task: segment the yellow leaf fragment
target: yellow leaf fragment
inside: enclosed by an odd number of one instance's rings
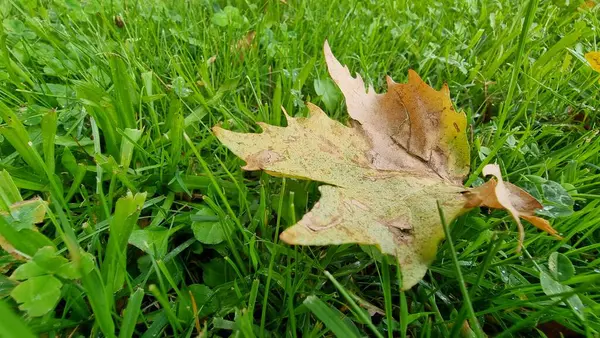
[[[422,279],[435,257],[437,246],[444,236],[437,207],[438,200],[445,215],[449,221],[471,208],[481,205],[508,209],[520,226],[519,215],[539,224],[532,212],[541,204],[518,187],[502,182],[498,171],[490,170],[499,180],[487,182],[484,188],[471,191],[462,185],[462,180],[469,171],[469,148],[466,135],[466,116],[453,110],[447,85],[438,92],[430,87],[414,72],[409,70],[408,84],[399,84],[388,78],[388,93],[378,94],[371,88],[367,89],[360,75],[352,77],[348,68],[340,65],[325,42],[325,57],[330,74],[344,94],[351,122],[349,127],[331,119],[319,107],[307,103],[311,115],[307,118],[295,118],[286,115],[288,127],[280,127],[259,123],[263,133],[252,134],[238,133],[215,126],[213,131],[220,141],[246,162],[245,170],[264,170],[274,175],[313,180],[327,184],[320,187],[321,198],[300,221],[283,232],[279,237],[288,244],[309,245],[330,245],[352,243],[375,245],[384,253],[396,257],[402,269],[403,289],[409,289]]]
[[[462,211],[465,201],[460,192],[462,188],[444,184],[434,179],[397,173],[386,177],[370,179],[349,179],[348,184],[342,187],[324,185],[320,187],[321,199],[299,222],[281,234],[281,239],[289,244],[312,245],[321,245],[355,243],[377,245],[383,253],[395,256],[402,267],[404,287],[410,288],[420,280],[435,257],[436,247],[444,235],[443,229],[440,225],[439,215],[435,206],[437,200],[443,201],[442,207],[446,216],[453,219]]]
[[[592,68],[593,69],[598,72],[600,72],[600,51],[592,51],[594,52],[589,52],[584,55],[586,59],[589,63]]]
[[[310,118],[294,118],[287,116],[288,127],[280,127],[259,123],[264,132],[257,134],[244,134],[228,131],[217,126],[213,128],[214,134],[234,153],[247,162],[243,170],[266,170],[272,173],[289,177],[309,179],[335,185],[341,185],[348,181],[348,177],[356,177],[362,168],[368,168],[369,164],[366,159],[365,154],[368,149],[368,144],[356,130],[345,126],[337,121],[331,119],[318,107],[309,103]]]

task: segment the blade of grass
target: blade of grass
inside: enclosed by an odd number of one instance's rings
[[[211,171],[206,162],[195,147],[188,135],[184,131],[183,136],[201,165],[206,174],[207,174],[217,193],[224,204],[231,218],[237,226],[241,233],[244,238],[245,242],[249,242],[249,237],[236,214],[231,207],[226,196],[225,196],[220,188],[220,186]],[[241,270],[242,274],[247,275],[248,270],[237,250],[232,250],[236,247],[231,247],[233,255],[236,261],[236,263]]]
[[[384,298],[385,308],[385,312],[387,324],[388,338],[393,338],[393,315],[392,292],[391,287],[390,268],[387,256],[383,254],[383,258],[381,266],[382,284]]]
[[[118,123],[117,114],[114,107],[107,94],[102,88],[94,84],[81,81],[75,82],[75,89],[77,97],[81,100],[86,110],[90,117],[91,128],[94,144],[94,152],[101,153],[100,141],[103,140],[108,154],[118,158],[119,152],[120,137],[117,133]],[[96,138],[96,134],[101,135],[95,131],[99,129],[102,130],[103,139]]]
[[[86,292],[87,297],[94,313],[94,318],[104,335],[108,337],[115,337],[114,330],[115,332],[114,322],[111,315],[111,310],[114,304],[112,291],[110,293],[108,286],[103,281],[99,270],[94,265],[94,269],[88,273],[81,276],[82,284]]]
[[[486,255],[480,269],[475,283],[473,283],[469,292],[470,297],[473,297],[491,264],[492,261],[496,254],[500,249],[503,242],[502,238],[498,239],[495,233],[490,241],[489,249],[486,250]],[[467,314],[467,307],[463,304],[460,311],[455,319],[455,322],[462,322],[465,318]],[[458,335],[462,325],[454,325],[450,334],[450,337],[454,337]]]
[[[254,313],[254,311],[256,304],[258,293],[259,292],[260,280],[258,279],[254,279],[251,288],[248,301],[248,312],[250,313]]]
[[[32,338],[36,337],[29,329],[26,323],[12,311],[8,305],[3,301],[5,300],[0,299],[0,316],[2,319],[0,322],[0,332],[2,332],[2,337],[7,338]]]
[[[101,165],[98,162],[96,165],[96,194],[101,202],[102,210],[104,211],[104,215],[103,219],[108,219],[110,216],[110,209],[106,200],[105,195],[103,191],[103,170]],[[101,140],[98,126],[96,125],[95,118],[90,117],[90,122],[94,145],[94,154],[102,154],[101,143],[100,145]]]
[[[409,314],[407,301],[406,296],[406,292],[404,291],[400,291],[400,330],[401,338],[407,338],[408,326]]]
[[[182,153],[183,142],[182,138],[184,130],[183,129],[184,118],[180,110],[177,110],[172,118],[171,128],[168,133],[171,142],[170,149],[170,154],[169,158],[170,162],[169,167],[169,174],[173,175],[177,169],[179,163],[181,159]]]
[[[441,207],[438,200],[437,206],[441,222],[443,226],[446,238],[451,254],[453,263],[455,270],[456,276],[461,292],[463,299],[464,305],[466,308],[469,315],[471,325],[474,329],[475,334],[478,338],[482,338],[487,337],[482,330],[478,320],[473,309],[470,298],[460,267],[453,241]],[[453,324],[462,326],[462,323],[457,323]]]
[[[324,271],[325,276],[330,280],[347,301],[357,317],[369,327],[375,336],[379,338],[383,338],[383,336],[377,329],[374,325],[369,317],[361,309],[347,291],[328,271]]]
[[[311,295],[306,298],[303,303],[318,319],[324,323],[326,327],[334,333],[338,337],[360,337],[358,329],[350,322],[342,320],[346,316],[338,310],[320,300],[317,296]]]
[[[179,332],[184,331],[178,318],[171,307],[171,305],[165,296],[164,296],[156,285],[153,284],[149,286],[149,290],[152,294],[155,297],[162,307],[165,314],[171,326],[175,332]]]
[[[160,334],[167,325],[169,323],[169,319],[167,317],[165,310],[162,310],[161,312],[156,315],[154,320],[153,322],[148,329],[142,336],[142,338],[151,338],[158,337],[161,335]]]
[[[58,220],[51,209],[47,208],[46,213],[65,243],[74,263],[81,276],[81,283],[88,299],[94,315],[94,320],[102,332],[107,337],[112,338],[116,337],[114,333],[115,329],[114,323],[111,314],[114,304],[113,293],[109,291],[102,279],[101,273],[96,264],[94,264],[91,270],[87,270],[88,267],[84,266],[84,261],[82,257],[83,250],[79,247],[73,227],[62,209],[56,208]]]
[[[137,324],[137,320],[141,312],[141,308],[140,308],[144,295],[144,289],[138,288],[135,292],[130,295],[127,306],[124,311],[124,314],[119,333],[119,338],[126,338],[133,337],[134,331]]]
[[[126,128],[124,131],[124,135],[121,140],[120,159],[120,165],[125,169],[129,168],[133,155],[134,148],[134,144],[141,138],[143,132],[142,130]]]
[[[409,316],[408,303],[407,305],[406,292],[402,288],[403,284],[402,271],[399,261],[395,260],[396,268],[396,277],[398,282],[398,286],[400,294],[400,332],[401,338],[406,338],[407,336]]]
[[[13,204],[22,201],[23,199],[10,174],[5,169],[0,172],[0,211],[10,212],[9,207]]]
[[[0,117],[6,125],[0,127],[0,134],[4,136],[6,139],[15,149],[23,159],[34,171],[40,175],[45,176],[45,171],[43,166],[38,162],[33,153],[34,150],[27,131],[15,113],[10,108],[0,101]]]
[[[52,109],[43,116],[42,121],[42,130],[43,148],[43,152],[45,163],[47,168],[50,173],[55,173],[55,138],[57,130],[57,115],[56,110]]]
[[[504,135],[503,130],[505,122],[510,110],[513,106],[513,100],[514,92],[517,86],[518,79],[518,75],[520,71],[521,65],[525,52],[525,46],[530,28],[534,19],[539,0],[529,0],[525,16],[525,21],[523,22],[518,44],[518,49],[515,61],[512,66],[512,70],[508,90],[500,112],[498,117],[497,130],[494,138],[496,142]],[[516,18],[516,20],[520,20],[520,18]]]
[[[141,74],[141,78],[143,83],[146,96],[151,97],[153,94],[153,78],[154,74],[152,71],[148,71]],[[154,101],[150,101],[148,104],[149,111],[152,123],[152,126],[155,133],[154,137],[160,137],[160,132],[159,121],[157,113],[155,109]]]
[[[139,193],[134,195],[128,192],[127,196],[120,198],[116,203],[115,212],[109,224],[109,237],[102,266],[102,274],[106,284],[112,292],[116,292],[122,288],[125,281],[126,272],[126,255],[128,240],[134,226],[137,222],[142,207],[146,197],[146,193]]]
[[[113,83],[113,89],[115,97],[115,102],[117,113],[117,118],[118,124],[121,129],[130,128],[135,128],[136,122],[133,102],[132,97],[134,95],[133,90],[133,85],[128,70],[128,68],[120,56],[114,55],[109,55],[109,62]]]

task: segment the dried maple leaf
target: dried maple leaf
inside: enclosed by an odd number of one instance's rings
[[[388,93],[378,94],[370,87],[367,91],[360,76],[352,77],[348,69],[337,62],[326,42],[325,55],[330,75],[344,93],[352,126],[346,126],[328,117],[318,106],[307,103],[311,115],[307,118],[287,117],[288,127],[280,127],[259,123],[264,132],[257,134],[235,133],[216,126],[212,129],[221,142],[246,162],[245,170],[264,170],[273,175],[315,180],[327,184],[320,187],[321,199],[299,222],[283,232],[279,238],[290,244],[311,245],[325,245],[355,243],[377,245],[382,252],[396,257],[402,269],[404,290],[410,288],[420,280],[435,257],[437,245],[445,237],[435,202],[439,201],[446,218],[450,220],[470,209],[480,205],[509,210],[515,219],[526,217],[548,231],[554,231],[545,220],[532,219],[534,210],[542,206],[534,198],[516,186],[502,182],[498,168],[494,166],[485,169],[498,178],[475,189],[467,189],[461,183],[469,171],[469,149],[466,133],[466,116],[453,110],[447,85],[437,91],[428,86],[414,71],[409,71],[408,84],[397,84],[387,77]]]

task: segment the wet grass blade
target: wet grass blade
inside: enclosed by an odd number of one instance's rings
[[[33,145],[29,138],[29,134],[16,114],[7,106],[4,103],[0,102],[0,116],[6,125],[0,127],[0,135],[3,135],[6,139],[15,149],[27,164],[37,173],[45,177],[45,171],[43,166],[37,159],[34,153]]]
[[[393,328],[393,313],[392,292],[391,287],[390,268],[387,257],[384,254],[381,266],[382,287],[384,296],[385,310],[387,328],[388,334],[388,338],[393,338],[394,331]]]
[[[135,328],[136,327],[138,318],[141,312],[141,308],[140,308],[144,295],[144,290],[140,288],[130,295],[127,306],[124,312],[123,320],[120,327],[119,338],[128,338],[133,336]]]
[[[0,332],[2,332],[2,337],[7,338],[32,338],[37,337],[29,329],[24,321],[13,312],[10,308],[4,301],[5,300],[0,299],[0,316],[2,319],[0,322]]]
[[[115,212],[110,221],[109,228],[109,238],[102,266],[102,276],[110,291],[115,292],[122,288],[127,274],[126,267],[126,253],[128,240],[134,226],[137,222],[141,209],[145,200],[146,194],[142,193],[134,194],[128,193],[128,195],[119,199],[116,203]]]
[[[379,331],[374,325],[371,320],[363,310],[357,305],[352,296],[348,292],[328,271],[324,271],[324,273],[344,297],[349,304],[354,313],[362,322],[366,324],[376,337],[383,338],[383,335]]]
[[[135,113],[133,103],[133,98],[135,95],[133,87],[133,82],[129,74],[129,69],[121,57],[116,55],[111,55],[109,58],[109,63],[112,75],[115,107],[117,112],[117,118],[118,124],[121,129],[130,128],[135,128],[136,124]]]
[[[103,282],[100,272],[95,266],[92,271],[82,276],[81,280],[94,315],[94,319],[105,336],[110,337],[115,337],[115,326],[111,314],[114,303],[113,294],[110,290],[108,285]]]
[[[446,238],[452,257],[453,265],[455,269],[455,273],[457,278],[462,295],[464,303],[468,313],[471,325],[474,329],[477,338],[482,338],[486,337],[485,333],[483,332],[473,309],[469,293],[467,290],[466,286],[460,267],[456,252],[448,225],[446,222],[442,209],[438,200],[437,206],[441,222],[443,226]],[[462,325],[462,321],[458,323],[454,323],[454,325]]]
[[[318,297],[313,295],[306,298],[303,303],[318,319],[324,323],[326,327],[334,333],[338,337],[360,337],[358,329],[350,321],[342,319],[347,317],[338,310],[323,302]]]
[[[47,168],[50,173],[55,173],[55,138],[57,130],[57,114],[55,110],[50,110],[43,116],[42,121],[42,132],[43,150],[44,160]]]
[[[181,332],[183,329],[179,320],[172,308],[172,305],[162,293],[156,285],[150,285],[149,290],[152,294],[158,301],[162,307],[165,314],[171,326],[175,332]]]
[[[120,166],[126,169],[130,167],[130,164],[133,156],[134,146],[137,141],[141,138],[143,130],[126,128],[123,135],[122,140],[120,154]]]
[[[21,195],[10,174],[5,169],[0,172],[0,211],[9,212],[9,207],[15,203],[23,200]]]

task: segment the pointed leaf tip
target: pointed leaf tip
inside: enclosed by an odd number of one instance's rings
[[[398,84],[388,75],[386,75],[386,81],[388,88],[392,86],[393,85]]]

